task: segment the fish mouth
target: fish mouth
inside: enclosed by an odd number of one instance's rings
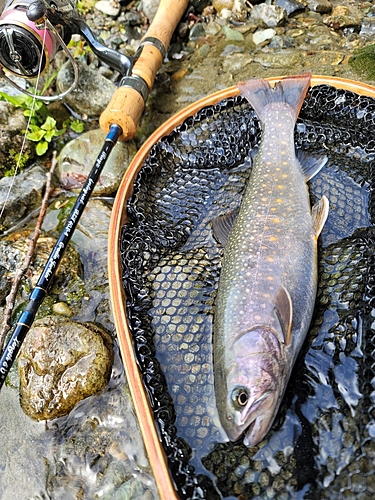
[[[266,393],[254,402],[249,401],[245,408],[240,412],[236,412],[234,419],[235,428],[227,429],[227,435],[231,441],[238,441],[243,435],[243,442],[248,448],[256,445],[264,438],[270,427],[273,421],[274,411],[272,411],[275,405],[270,393]]]

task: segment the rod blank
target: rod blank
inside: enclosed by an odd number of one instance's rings
[[[29,302],[25,310],[21,313],[11,338],[4,350],[0,359],[0,390],[3,385],[11,367],[15,360],[28,331],[34,321],[36,314],[46,295],[69,242],[91,195],[109,156],[113,148],[122,134],[122,130],[120,126],[116,125],[112,125],[107,135],[103,146],[87,179],[82,189],[59,237],[46,263],[35,287],[32,291],[29,298]]]

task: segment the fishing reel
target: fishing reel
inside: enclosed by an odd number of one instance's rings
[[[5,74],[4,70],[15,76],[30,79],[36,78],[46,70],[60,48],[64,50],[74,67],[74,80],[70,88],[57,96],[39,97],[43,100],[48,101],[60,99],[72,91],[78,82],[78,67],[67,46],[73,34],[80,34],[88,43],[93,51],[101,60],[120,73],[123,77],[129,76],[134,62],[139,56],[138,52],[134,57],[130,57],[111,49],[100,43],[79,14],[73,0],[9,0],[6,4],[0,19],[0,74],[21,91],[29,95],[27,91],[19,86]]]

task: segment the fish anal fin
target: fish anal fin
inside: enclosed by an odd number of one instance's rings
[[[312,208],[313,229],[317,238],[319,236],[327,219],[329,211],[329,201],[324,195]]]
[[[281,327],[284,337],[284,343],[288,346],[291,342],[291,336],[292,322],[293,310],[292,301],[289,293],[283,285],[281,285],[274,299],[275,311],[280,323]]]
[[[212,228],[214,236],[223,246],[226,246],[227,242],[235,220],[239,212],[239,208],[236,209],[225,214],[221,215],[217,217],[212,220]]]
[[[303,174],[305,178],[306,182],[313,178],[326,164],[329,158],[325,155],[320,155],[318,156],[310,154],[302,150],[297,150],[296,155],[301,165]]]

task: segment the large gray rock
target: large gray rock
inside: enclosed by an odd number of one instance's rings
[[[103,112],[111,98],[117,87],[113,83],[93,69],[82,63],[77,61],[79,69],[79,79],[77,87],[64,98],[65,102],[77,113],[83,117],[98,117]],[[69,88],[74,80],[74,72],[72,64],[68,61],[62,67],[58,74],[56,82],[57,88],[59,92],[64,92]]]
[[[28,213],[40,205],[42,200],[42,194],[46,185],[46,168],[40,166],[36,166],[21,173],[14,178],[10,177],[3,177],[0,181],[0,204],[1,210],[4,208],[0,224],[0,230],[3,231],[13,226],[23,219]]]
[[[66,145],[62,150],[58,158],[58,174],[60,178],[61,186],[66,189],[70,189],[79,192],[86,180],[90,172],[103,145],[106,135],[101,129],[96,129],[87,132],[81,135]],[[136,152],[136,147],[134,141],[128,141],[124,143],[118,142],[111,153],[101,174],[98,182],[94,189],[94,195],[99,196],[107,196],[116,192],[125,172]]]
[[[108,382],[113,361],[113,346],[111,338],[105,331],[92,324],[77,323],[65,318],[49,316],[37,321],[30,330],[22,347],[19,358],[20,392],[20,402],[25,413],[35,420],[45,420],[60,417],[70,412],[79,401],[104,389]]]

